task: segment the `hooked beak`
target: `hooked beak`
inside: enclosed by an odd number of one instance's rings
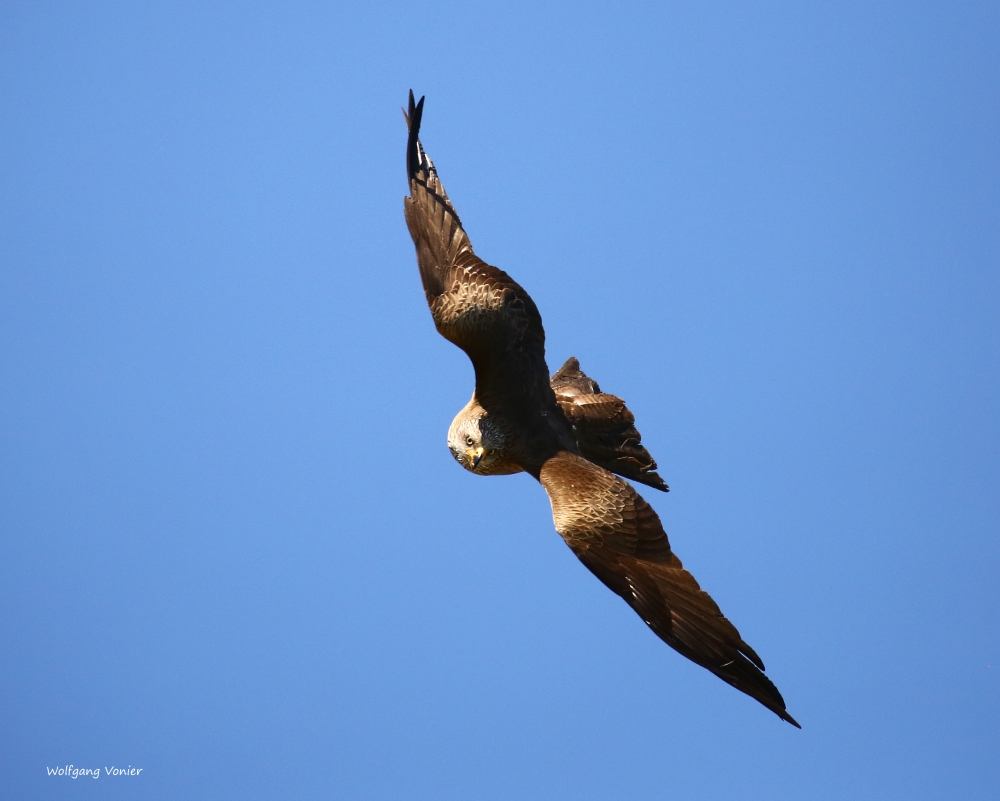
[[[479,447],[473,451],[471,449],[468,453],[472,461],[473,469],[477,468],[483,457],[484,453],[483,448]]]

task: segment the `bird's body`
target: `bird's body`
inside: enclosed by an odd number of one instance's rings
[[[475,370],[475,394],[454,420],[448,432],[448,447],[461,466],[482,476],[527,472],[541,483],[550,497],[556,529],[581,561],[610,589],[623,598],[659,637],[676,650],[766,706],[783,719],[797,726],[775,686],[763,675],[764,664],[674,555],[657,514],[620,475],[666,492],[668,488],[655,471],[657,465],[645,447],[623,400],[602,391],[572,357],[550,379],[544,353],[544,331],[540,314],[527,292],[504,272],[479,259],[418,137],[423,108],[409,94],[407,162],[410,195],[405,201],[406,220],[415,245],[425,295],[439,333],[468,353]]]

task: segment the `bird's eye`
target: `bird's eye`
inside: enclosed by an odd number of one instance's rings
[[[471,436],[467,436],[466,438],[466,442],[467,446],[471,447],[474,445],[474,441],[472,437]]]

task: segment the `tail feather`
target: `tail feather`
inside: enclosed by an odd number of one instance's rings
[[[598,384],[581,370],[577,359],[573,356],[551,377],[551,385],[560,406],[571,426],[578,446],[583,456],[599,466],[624,477],[666,492],[670,489],[656,472],[657,464],[648,451],[641,443],[641,436],[634,424],[634,417],[621,398],[602,392]]]

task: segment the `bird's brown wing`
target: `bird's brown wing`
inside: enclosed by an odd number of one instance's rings
[[[539,312],[527,292],[505,273],[478,258],[434,167],[418,139],[424,100],[415,103],[411,91],[406,116],[408,126],[407,165],[410,196],[404,200],[406,221],[414,243],[424,291],[438,332],[468,353],[475,369],[477,398],[487,409],[495,399],[508,400],[511,395],[528,402],[552,404],[552,397],[544,355],[544,332]]]
[[[551,378],[551,385],[560,407],[572,427],[574,439],[583,456],[606,470],[663,491],[668,491],[669,487],[656,472],[657,464],[648,451],[641,443],[641,436],[635,425],[634,417],[621,398],[601,391],[600,386],[580,369],[579,361],[572,356]]]
[[[784,701],[774,684],[763,674],[764,666],[759,658],[671,550],[661,522],[650,506],[623,480],[579,456],[563,451],[544,463],[539,477],[550,498],[556,529],[585,566],[633,608],[650,628],[671,647],[759,702],[791,724],[800,725],[786,712]]]

